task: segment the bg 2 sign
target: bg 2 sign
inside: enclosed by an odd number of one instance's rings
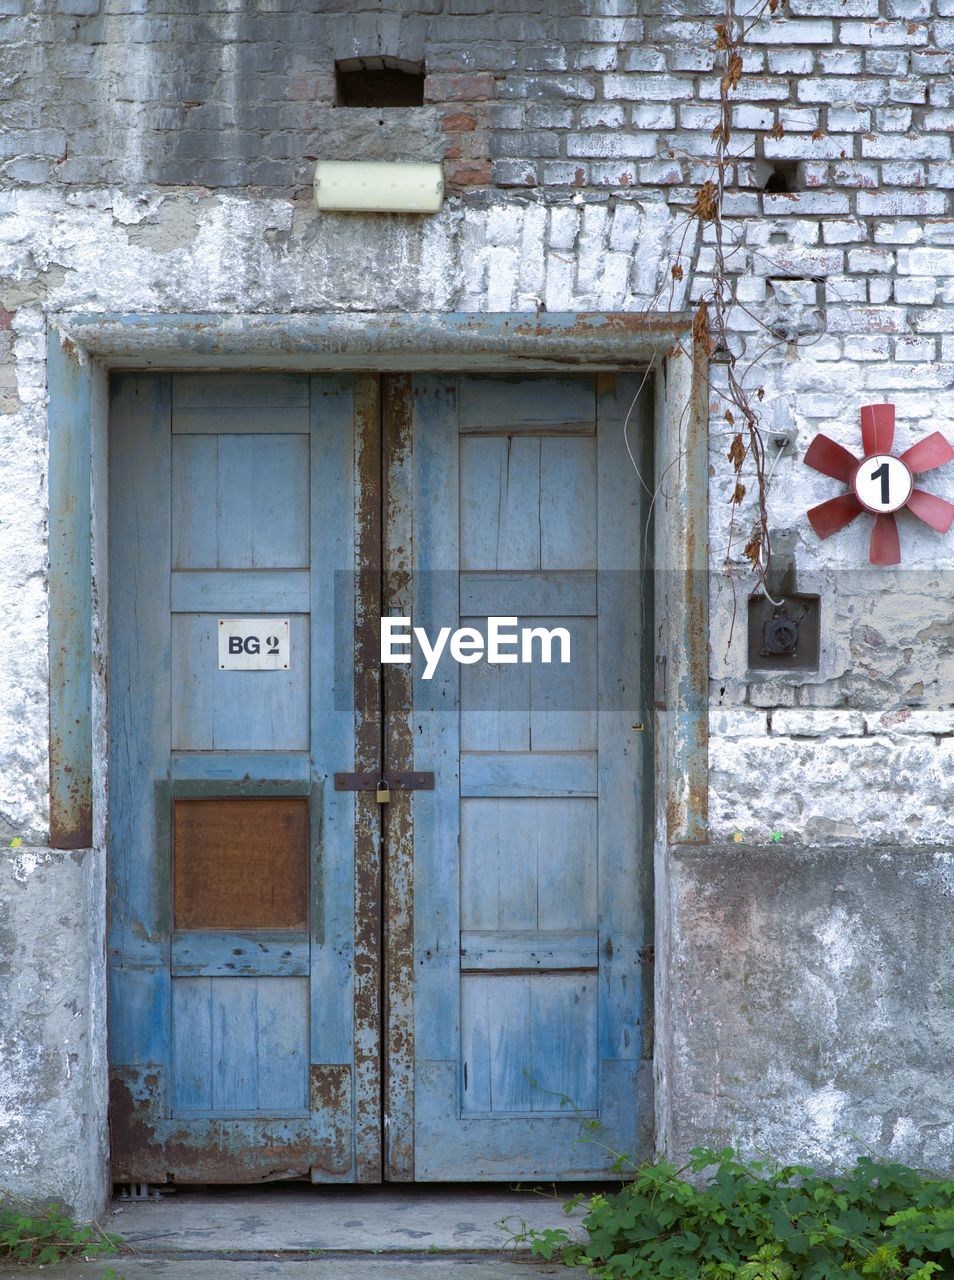
[[[290,636],[289,619],[267,618],[218,618],[218,670],[288,670],[290,657]]]

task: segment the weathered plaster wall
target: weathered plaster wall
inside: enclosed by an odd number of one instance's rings
[[[23,846],[0,854],[0,1179],[0,1189],[30,1200],[60,1199],[83,1218],[98,1214],[103,1202],[107,1162],[106,1089],[101,1064],[105,1054],[104,938],[103,933],[104,858],[93,851],[60,852]]]
[[[718,79],[711,31],[717,0],[607,0],[417,0],[412,4],[322,0],[161,0],[0,0],[0,475],[0,587],[7,641],[0,654],[0,834],[40,845],[47,839],[46,452],[45,332],[50,314],[80,310],[178,312],[643,310],[695,303],[711,284],[712,235],[687,234],[686,211],[707,171]],[[800,464],[818,429],[858,449],[858,405],[886,398],[897,404],[901,445],[934,428],[954,438],[954,165],[951,151],[954,33],[950,0],[789,0],[784,16],[753,29],[735,115],[736,143],[753,157],[735,167],[725,209],[739,296],[731,326],[752,367],[771,441],[770,521],[794,533],[799,588],[822,595],[824,646],[818,675],[753,678],[744,655],[746,577],[740,559],[751,508],[736,513],[740,534],[728,551],[732,472],[715,368],[711,441],[711,852],[679,855],[671,867],[663,833],[659,848],[659,1136],[677,1152],[728,1117],[739,1140],[795,1151],[807,1115],[819,1108],[818,1152],[837,1159],[843,1132],[943,1165],[954,1157],[943,1097],[944,1052],[914,1057],[899,1093],[892,1059],[858,1040],[856,1062],[829,1041],[872,1007],[858,973],[884,985],[898,978],[891,920],[934,921],[931,948],[951,957],[942,915],[954,810],[954,543],[902,516],[903,567],[876,572],[865,566],[866,521],[819,544],[803,511],[840,488]],[[68,1117],[98,1112],[104,1061],[97,1000],[76,1001],[88,1055],[78,1076],[62,1053],[64,990],[101,981],[100,897],[56,972],[29,957],[30,1014],[0,1018],[9,1177],[33,1187],[26,1144],[42,1133],[84,1162],[75,1204],[93,1206],[102,1150]],[[315,158],[354,155],[443,158],[452,196],[433,219],[317,216],[307,190]],[[333,108],[333,59],[384,52],[427,61],[426,107],[392,116]],[[78,865],[93,885],[99,862],[43,853],[28,880],[6,877],[0,908],[17,911],[17,935],[41,941],[46,892],[76,902]],[[23,1059],[57,1063],[64,1107],[34,1086]],[[904,1043],[914,1017],[886,997],[876,1009]],[[929,1008],[939,1029],[954,1021],[954,1001],[939,980]],[[49,1185],[69,1197],[75,1164],[49,1165]],[[925,487],[954,499],[954,467],[927,477]],[[772,166],[788,161],[789,192],[763,191]],[[769,1109],[753,1064],[771,1065],[778,1090]],[[751,1006],[742,980],[753,972],[769,1000]],[[681,249],[685,280],[670,294],[670,264]],[[835,1001],[840,1022],[815,1018]],[[898,1116],[875,1134],[873,1115]],[[856,923],[877,912],[870,936]]]
[[[665,1102],[669,1139],[678,1151],[717,1141],[833,1166],[850,1161],[856,1154],[874,1150],[917,1167],[949,1170],[954,1140],[950,1063],[954,1052],[954,1003],[950,959],[954,942],[954,852],[886,848],[754,849],[740,845],[732,849],[678,851],[671,864],[674,933],[671,956],[671,1086]]]

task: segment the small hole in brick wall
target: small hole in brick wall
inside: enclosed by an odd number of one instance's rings
[[[344,107],[377,108],[413,107],[424,105],[424,63],[383,56],[339,60],[336,64],[336,105]]]
[[[770,193],[781,193],[798,191],[798,166],[796,161],[774,161],[771,172],[763,185],[763,190]]]

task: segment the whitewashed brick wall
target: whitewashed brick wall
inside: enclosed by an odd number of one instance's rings
[[[712,230],[687,226],[687,210],[708,169],[719,89],[711,32],[719,0],[367,0],[271,0],[266,12],[219,0],[199,17],[186,0],[0,0],[0,550],[0,585],[10,641],[0,654],[0,832],[43,843],[46,828],[45,325],[49,311],[636,310],[693,304],[711,288]],[[858,450],[860,404],[887,399],[896,403],[901,447],[934,428],[954,439],[954,11],[949,0],[794,0],[751,32],[733,120],[742,150],[726,199],[726,230],[739,289],[731,320],[738,351],[754,364],[748,382],[764,387],[772,527],[796,531],[799,587],[822,595],[824,652],[817,676],[751,678],[744,651],[746,576],[740,554],[753,510],[744,503],[731,553],[734,594],[724,572],[732,485],[726,426],[716,406],[711,434],[712,698],[712,828],[715,839],[853,840],[928,845],[954,839],[950,776],[954,690],[954,543],[902,516],[903,567],[881,572],[867,568],[865,518],[822,545],[805,522],[805,509],[840,490],[800,461],[819,429]],[[376,155],[443,157],[452,196],[434,219],[318,217],[307,188],[315,159],[348,145]],[[333,108],[333,59],[367,51],[426,60],[428,106],[392,127]],[[927,477],[925,487],[954,499],[954,467]],[[792,191],[763,190],[776,163],[788,164]],[[687,278],[670,296],[669,266],[681,246]]]

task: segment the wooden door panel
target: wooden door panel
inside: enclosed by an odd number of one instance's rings
[[[435,791],[413,796],[415,939],[415,1178],[604,1177],[613,1167],[609,1150],[637,1152],[639,1078],[649,1066],[643,1050],[641,949],[648,912],[640,890],[649,842],[650,810],[639,724],[645,713],[641,654],[650,623],[639,585],[645,517],[621,428],[640,387],[638,377],[498,378],[419,375],[406,391],[411,429],[399,469],[405,488],[393,501],[413,512],[412,618],[432,636],[440,626],[485,628],[488,615],[514,617],[519,627],[565,628],[571,638],[570,662],[463,666],[445,661],[426,684],[416,663],[410,733],[414,768],[435,770]],[[580,1143],[582,1117],[596,1121],[601,1145]],[[640,411],[637,449],[644,457],[647,417]]]
[[[355,845],[368,834],[355,820],[355,797],[332,788],[333,772],[354,767],[357,755],[352,664],[336,657],[335,577],[353,575],[365,548],[358,525],[361,451],[377,449],[376,425],[369,445],[359,407],[366,379],[296,375],[132,375],[117,376],[113,388],[111,438],[110,925],[109,948],[112,1160],[117,1181],[243,1181],[309,1175],[316,1180],[361,1180],[379,1164],[379,1120],[358,1130],[354,1116],[378,1108],[377,1089],[356,1066],[358,1039],[366,1056],[369,1029],[356,1020],[356,884],[361,878]],[[246,615],[290,620],[288,669],[223,670],[218,660],[218,618]]]

